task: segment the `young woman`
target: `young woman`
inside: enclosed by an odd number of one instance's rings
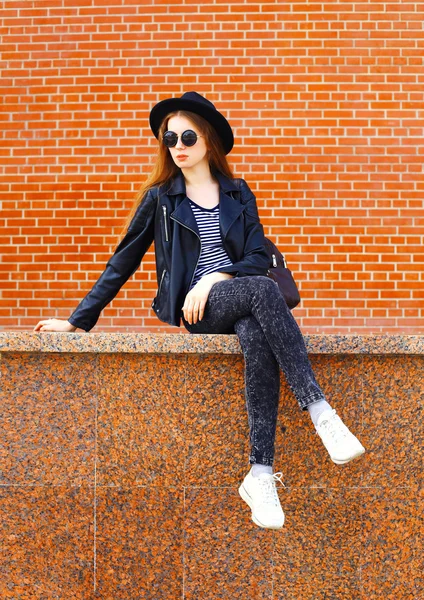
[[[158,288],[152,307],[160,320],[179,327],[182,319],[184,326],[190,333],[237,334],[245,359],[245,391],[250,437],[250,468],[239,488],[240,495],[251,509],[253,522],[262,528],[281,529],[284,517],[275,483],[281,480],[281,472],[273,473],[274,449],[281,368],[301,409],[309,412],[313,423],[332,460],[337,464],[344,464],[364,453],[364,448],[328,403],[314,376],[301,332],[275,282],[267,276],[270,260],[265,248],[263,228],[259,218],[255,197],[244,179],[235,180],[226,158],[234,143],[231,126],[211,102],[196,92],[187,92],[180,97],[163,100],[154,106],[150,114],[150,126],[159,143],[158,158],[153,171],[140,191],[124,226],[125,235],[107,264],[103,273],[67,321],[52,319],[39,321],[33,331],[73,331],[78,328],[88,331],[94,327],[101,312],[139,266],[144,255],[154,240]]]

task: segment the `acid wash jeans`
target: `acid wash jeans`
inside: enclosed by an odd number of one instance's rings
[[[210,289],[202,320],[190,324],[182,317],[185,328],[192,334],[237,334],[244,355],[245,367],[245,394],[249,428],[250,452],[249,462],[273,466],[274,452],[278,405],[280,392],[280,369],[282,370],[292,391],[302,410],[306,410],[309,404],[326,399],[316,380],[307,353],[302,334],[275,281],[265,276],[245,276],[216,282]]]

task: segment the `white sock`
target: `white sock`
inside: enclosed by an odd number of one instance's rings
[[[320,416],[323,412],[327,410],[331,410],[331,405],[325,400],[314,402],[308,406],[308,410],[314,425],[316,425]]]
[[[264,465],[259,463],[255,463],[253,464],[252,465],[251,472],[253,477],[257,477],[262,473],[267,473],[272,474],[273,472],[273,468],[272,466]]]

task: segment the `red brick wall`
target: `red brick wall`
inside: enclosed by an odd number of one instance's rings
[[[423,332],[423,283],[424,184],[423,171],[424,3],[414,2],[195,2],[148,2],[141,0],[12,1],[1,2],[1,198],[0,327],[4,329],[31,329],[40,318],[67,318],[101,273],[116,244],[116,237],[136,192],[151,167],[156,142],[148,125],[148,113],[155,102],[193,89],[207,96],[225,113],[234,129],[236,146],[229,157],[237,175],[245,178],[257,195],[260,214],[266,232],[283,249],[301,289],[302,305],[293,311],[304,332]],[[153,251],[149,252],[138,271],[103,312],[95,331],[113,328],[123,331],[178,331],[159,322],[150,307],[156,288]]]

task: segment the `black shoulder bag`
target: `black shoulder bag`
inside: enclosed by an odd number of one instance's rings
[[[284,297],[289,308],[292,309],[296,307],[300,302],[300,295],[292,274],[287,265],[285,258],[272,241],[265,237],[265,242],[266,248],[272,262],[272,266],[268,270],[268,276],[277,282],[281,293]]]

